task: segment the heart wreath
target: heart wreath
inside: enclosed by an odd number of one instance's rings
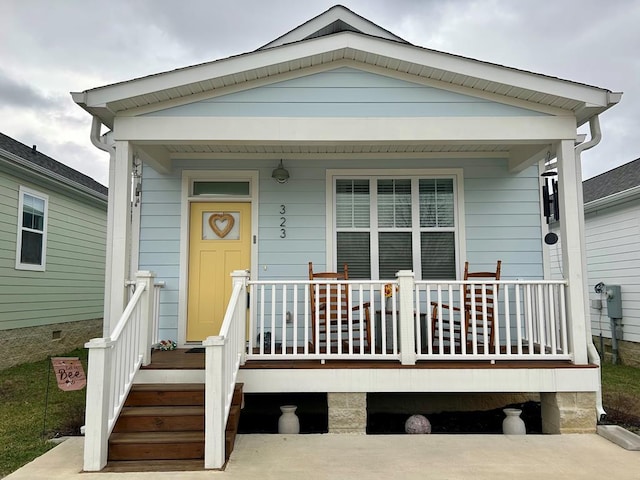
[[[235,223],[235,219],[231,214],[227,213],[213,213],[209,218],[209,224],[213,231],[218,237],[222,238],[226,237],[233,227]]]

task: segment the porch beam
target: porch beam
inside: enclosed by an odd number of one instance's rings
[[[178,144],[205,142],[250,143],[316,142],[320,143],[359,142],[382,144],[390,142],[431,142],[439,144],[446,142],[472,142],[513,143],[550,142],[556,139],[575,139],[575,116],[526,116],[522,117],[421,117],[411,118],[375,117],[361,118],[332,117],[324,118],[293,117],[122,117],[117,119],[114,131],[115,138],[122,141],[153,141]]]
[[[574,360],[576,364],[587,364],[587,322],[590,321],[587,311],[587,298],[584,286],[586,272],[583,261],[585,256],[584,233],[580,220],[584,214],[582,199],[582,179],[580,160],[575,154],[573,141],[565,140],[560,142],[557,148],[560,225],[562,244],[562,256],[564,277],[568,281],[566,302],[570,331],[570,349],[574,354]]]
[[[104,320],[109,326],[109,332],[112,331],[124,310],[127,301],[126,288],[125,284],[129,277],[130,266],[131,214],[131,203],[130,194],[131,190],[132,156],[132,150],[129,142],[115,141],[116,149],[113,182],[109,187],[113,192],[113,196],[110,195],[110,202],[112,199],[113,217],[109,218],[112,228],[107,230],[111,232],[112,238],[110,242],[111,248],[111,270],[110,281],[108,286],[110,306],[109,310],[110,316]]]

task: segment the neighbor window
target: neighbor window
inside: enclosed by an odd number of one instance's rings
[[[17,244],[16,251],[16,269],[35,270],[45,271],[48,196],[24,187],[20,187],[19,195],[20,193],[18,212]]]
[[[402,178],[376,177],[347,179],[339,178],[335,180],[335,240],[337,265],[349,264],[349,278],[393,279],[398,270],[412,270],[418,279],[456,279],[456,234],[455,183],[453,177],[428,178],[419,176]]]

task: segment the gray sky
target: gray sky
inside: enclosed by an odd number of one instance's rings
[[[251,51],[333,6],[339,0],[109,0],[1,0],[0,11],[0,131],[27,145],[37,144],[40,151],[106,184],[109,155],[94,148],[89,139],[91,117],[73,102],[69,93]],[[640,157],[640,143],[636,138],[640,125],[640,2],[631,0],[342,0],[341,4],[416,45],[584,83],[624,93],[621,103],[601,116],[603,139],[599,146],[582,154],[585,179]]]

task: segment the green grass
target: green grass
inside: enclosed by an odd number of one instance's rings
[[[0,372],[0,403],[2,407],[0,418],[0,478],[12,472],[55,446],[49,439],[58,436],[79,434],[79,427],[84,424],[84,413],[86,389],[66,392],[59,389],[48,359],[42,361],[20,365]],[[87,350],[79,349],[60,356],[80,357],[86,374]],[[45,427],[45,402],[47,407]],[[47,402],[47,384],[49,385]]]
[[[640,433],[640,368],[636,368],[622,365],[613,365],[605,362],[602,366],[602,380],[603,402],[604,407],[607,414],[604,422],[619,424],[636,433]]]

